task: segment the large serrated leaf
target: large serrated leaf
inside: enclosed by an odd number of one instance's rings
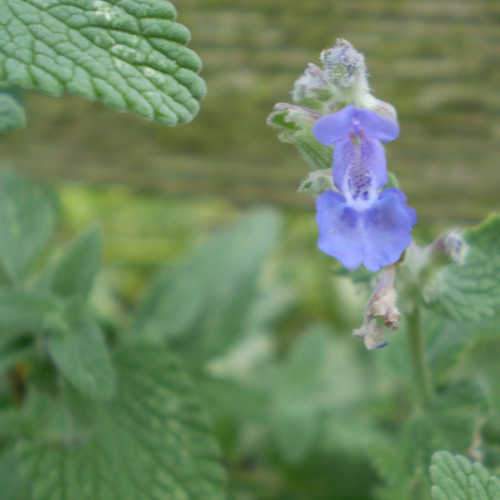
[[[430,470],[433,484],[432,489],[432,496],[433,500],[496,500],[500,499],[500,478],[493,476],[479,463],[471,463],[467,458],[444,451],[434,453]]]
[[[39,286],[48,289],[57,295],[66,298],[72,296],[78,295],[82,297],[87,297],[90,292],[97,274],[99,270],[101,258],[101,250],[102,244],[100,231],[96,228],[92,228],[85,232],[69,244],[62,255],[50,265],[45,268],[38,282]]]
[[[258,210],[243,218],[231,228],[215,235],[193,252],[184,262],[162,274],[147,295],[138,313],[135,329],[149,340],[159,342],[169,340],[181,349],[188,351],[191,357],[206,359],[220,355],[227,350],[242,336],[245,320],[252,310],[256,296],[257,281],[263,262],[277,242],[280,220],[274,211]]]
[[[224,474],[219,461],[219,450],[210,432],[209,426],[194,394],[194,389],[178,362],[162,349],[134,346],[116,353],[114,361],[119,375],[118,391],[114,399],[107,403],[81,401],[75,395],[61,409],[53,401],[49,417],[38,419],[37,437],[18,442],[16,451],[23,480],[32,487],[32,500],[224,500]]]
[[[55,225],[57,216],[54,199],[47,189],[21,178],[10,172],[1,172],[0,177],[0,264],[4,272],[11,280],[16,281],[21,278],[28,267],[43,249],[52,235]]]
[[[427,286],[424,292],[427,301],[439,308],[441,312],[459,321],[479,321],[497,314],[500,310],[500,255],[498,251],[500,244],[500,215],[492,215],[477,227],[465,231],[463,236],[466,245],[464,262],[460,264],[456,263],[450,264],[436,274],[433,280]]]
[[[65,92],[100,101],[114,109],[126,110],[171,126],[190,121],[199,111],[199,101],[205,92],[204,82],[198,75],[202,65],[197,55],[185,46],[190,41],[190,33],[184,26],[176,22],[176,10],[167,0],[39,0],[3,0],[0,4],[0,79],[23,88],[38,90],[58,97]]]

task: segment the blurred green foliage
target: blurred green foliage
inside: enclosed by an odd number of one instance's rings
[[[231,340],[201,364],[198,349],[208,340],[181,332],[182,344],[173,337],[175,348],[191,359],[206,406],[211,409],[230,472],[231,495],[237,500],[368,499],[376,499],[429,498],[431,486],[427,470],[432,453],[441,448],[461,453],[481,453],[489,466],[498,467],[500,458],[497,422],[499,407],[495,386],[496,349],[500,348],[495,320],[466,328],[431,311],[423,317],[427,355],[439,395],[437,404],[425,415],[413,408],[412,377],[405,329],[393,336],[387,349],[368,354],[349,333],[362,316],[361,306],[369,294],[366,279],[353,286],[314,248],[315,228],[311,215],[289,214],[283,218],[279,237],[265,261],[258,282],[258,294],[237,314]],[[195,260],[203,258],[216,274],[225,251],[208,252],[217,242],[210,243],[213,230],[239,218],[241,211],[226,202],[208,200],[195,203],[134,194],[123,188],[91,190],[73,185],[62,190],[62,207],[67,219],[61,237],[85,226],[92,220],[99,220],[108,236],[104,248],[108,265],[93,298],[103,315],[126,322],[127,311],[144,293],[145,282],[154,277],[156,282],[151,297],[170,297],[161,282],[171,283],[173,269],[194,270]],[[175,308],[188,306],[193,312],[197,331],[211,317],[192,308],[200,299],[204,304],[212,292],[203,290],[204,271],[184,275],[183,285],[171,290],[185,290],[186,301]],[[164,318],[151,329],[168,335],[170,321],[178,322],[179,315],[157,316],[168,312],[168,300],[155,314],[150,307],[143,310],[146,318]],[[156,275],[157,265],[167,264],[166,273]],[[263,229],[270,239],[277,228]],[[474,443],[480,428],[486,437]],[[229,245],[230,251],[246,253],[237,246]]]

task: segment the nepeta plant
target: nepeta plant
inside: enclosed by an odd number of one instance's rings
[[[387,170],[383,143],[396,139],[399,129],[394,108],[370,95],[363,56],[343,40],[321,55],[322,68],[311,64],[293,86],[293,104],[279,104],[269,119],[284,141],[294,144],[314,170],[299,187],[318,196],[319,248],[351,269],[378,271],[361,326],[356,332],[370,349],[385,345],[385,327],[406,331],[413,372],[409,371],[400,336],[362,365],[352,346],[319,325],[313,325],[280,357],[274,330],[277,319],[293,300],[271,277],[262,290],[258,272],[279,240],[280,220],[272,210],[257,211],[215,236],[158,275],[134,313],[125,320],[106,315],[91,293],[98,285],[102,233],[93,227],[56,252],[50,252],[60,209],[55,193],[7,171],[0,174],[0,494],[3,500],[222,500],[227,494],[220,449],[210,421],[229,422],[231,438],[223,442],[232,474],[231,498],[248,498],[248,484],[238,476],[264,464],[270,471],[250,484],[251,498],[290,498],[274,478],[313,453],[369,457],[385,482],[376,494],[383,500],[477,498],[494,500],[500,497],[500,482],[483,467],[444,449],[498,465],[498,386],[491,374],[456,365],[478,338],[495,338],[496,330],[485,318],[498,316],[500,306],[499,217],[493,216],[477,228],[447,233],[425,248],[410,243],[416,216]],[[189,121],[195,116],[206,87],[199,76],[200,60],[187,46],[189,31],[177,22],[174,6],[163,0],[0,0],[0,132],[24,125],[23,90],[37,90],[56,96],[70,92],[171,126]],[[358,270],[351,275],[359,282],[371,283],[371,276]],[[248,435],[262,446],[257,453]],[[415,398],[406,397],[413,381]]]
[[[469,423],[459,431],[460,439],[451,436],[450,428],[464,424],[465,411],[461,417],[449,417],[460,398],[453,403],[447,399],[462,385],[467,386],[471,381],[450,374],[459,356],[478,339],[488,317],[497,317],[500,312],[500,295],[496,284],[500,278],[497,253],[500,231],[500,216],[492,215],[481,225],[473,229],[449,231],[424,248],[412,241],[412,230],[416,222],[416,213],[407,202],[394,177],[387,174],[384,143],[395,140],[399,134],[397,114],[393,106],[374,97],[369,88],[364,57],[345,40],[338,40],[335,46],[321,53],[322,67],[310,63],[291,91],[292,103],[278,103],[269,117],[268,124],[277,130],[282,141],[293,144],[314,169],[300,185],[299,191],[312,193],[316,198],[319,249],[351,271],[363,266],[370,272],[379,272],[378,276],[358,272],[351,274],[356,282],[372,283],[372,293],[366,307],[362,326],[354,331],[369,350],[387,346],[386,334],[388,329],[402,329],[407,334],[412,370],[406,380],[414,386],[414,408],[400,432],[399,451],[381,452],[373,457],[390,483],[380,498],[428,498],[430,490],[427,470],[433,451],[445,447],[477,457],[475,443],[487,447],[483,434],[485,424],[492,415],[499,416],[495,400],[491,410],[477,408],[468,414]],[[401,340],[397,339],[379,355],[383,364],[389,358],[405,365],[406,353],[400,349]],[[433,498],[466,498],[469,493],[450,485],[446,492],[437,486],[432,491]],[[463,394],[461,404],[475,406],[468,398],[479,401],[483,396],[483,388],[478,386]],[[481,494],[485,498],[500,498],[499,482],[495,482]],[[408,447],[408,437],[417,440],[412,451]]]

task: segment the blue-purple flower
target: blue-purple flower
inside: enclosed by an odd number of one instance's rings
[[[399,128],[396,122],[385,118],[369,110],[348,106],[337,112],[320,118],[313,128],[314,135],[320,143],[334,148],[333,163],[333,179],[338,192],[330,190],[323,193],[317,198],[317,219],[319,230],[318,246],[323,252],[336,258],[348,269],[354,269],[363,264],[369,271],[376,271],[397,261],[411,242],[411,231],[416,222],[416,213],[407,203],[403,192],[394,188],[382,189],[388,181],[385,152],[382,143],[394,140],[399,134]]]

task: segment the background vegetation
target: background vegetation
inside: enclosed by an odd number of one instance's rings
[[[500,104],[496,90],[500,77],[498,65],[500,6],[496,1],[368,0],[349,1],[299,0],[182,0],[177,3],[181,22],[190,27],[194,37],[190,46],[200,54],[209,91],[200,115],[191,125],[171,130],[76,99],[57,101],[38,96],[29,96],[30,127],[9,139],[9,144],[3,146],[4,156],[16,158],[18,166],[39,176],[96,183],[118,183],[163,194],[202,197],[213,194],[244,203],[267,201],[304,208],[308,202],[294,192],[305,167],[292,149],[280,144],[263,124],[274,102],[285,101],[291,85],[307,61],[316,62],[320,51],[341,36],[366,55],[376,95],[395,104],[401,117],[402,137],[389,149],[390,163],[422,218],[458,221],[480,219],[486,210],[498,208],[497,184],[500,180],[496,162],[500,132],[497,122]]]

